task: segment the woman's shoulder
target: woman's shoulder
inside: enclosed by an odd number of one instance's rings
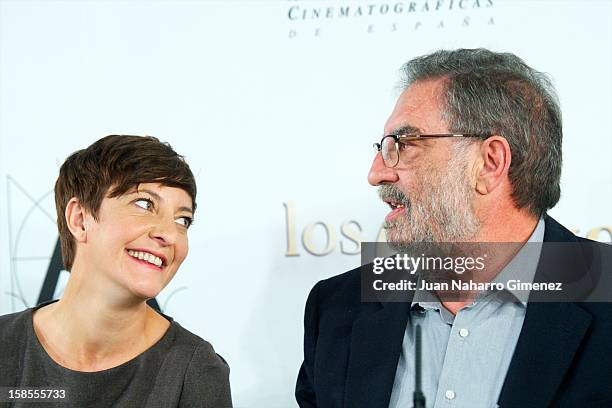
[[[31,324],[32,309],[27,309],[22,311],[0,316],[0,344],[5,345],[13,341],[21,343],[23,340],[24,332],[27,331],[28,324]]]
[[[20,371],[21,363],[28,341],[29,334],[28,325],[31,325],[31,309],[27,309],[20,312],[0,316],[0,348],[2,357],[0,360],[0,385],[7,386],[16,384],[16,380]]]
[[[174,339],[174,347],[186,348],[191,350],[190,363],[195,364],[205,364],[209,366],[219,365],[225,367],[229,370],[228,364],[221,356],[217,354],[212,344],[195,334],[184,328],[177,322],[173,320],[172,325],[175,332]]]
[[[199,336],[185,329],[177,323],[173,321],[172,326],[175,332],[174,341],[174,347],[189,351],[188,363],[184,378],[183,391],[181,398],[181,406],[198,406],[204,400],[210,403],[205,406],[226,407],[231,407],[231,394],[229,380],[229,364],[218,354],[210,343]]]

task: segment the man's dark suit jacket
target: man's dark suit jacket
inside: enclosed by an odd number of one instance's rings
[[[352,271],[317,283],[308,297],[305,314],[304,360],[297,379],[296,398],[300,407],[337,408],[388,408],[405,330],[407,326],[410,302],[396,303],[364,303],[360,301],[360,267]],[[501,408],[559,407],[612,408],[612,303],[528,303],[524,322],[498,402]],[[574,242],[581,244],[587,241],[574,235],[550,217],[546,216],[544,242]],[[566,260],[575,264],[575,255]],[[612,271],[598,271],[609,276]],[[538,266],[540,271],[542,257]]]

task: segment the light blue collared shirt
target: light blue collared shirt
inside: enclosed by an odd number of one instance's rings
[[[492,291],[481,293],[471,305],[462,308],[455,316],[437,300],[432,301],[430,292],[416,291],[413,301],[399,359],[389,407],[394,408],[410,408],[413,404],[414,378],[414,328],[417,323],[422,327],[422,386],[427,408],[488,408],[497,407],[497,403],[506,375],[525,317],[528,293],[506,289],[500,292]],[[542,245],[524,245],[517,254],[504,268],[493,281],[505,282],[509,279],[519,279],[523,282],[533,282]],[[542,244],[544,235],[544,220],[540,219],[528,242]],[[508,293],[512,293],[514,301],[508,301]]]

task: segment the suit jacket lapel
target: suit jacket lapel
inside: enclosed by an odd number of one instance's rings
[[[526,315],[519,339],[499,398],[499,405],[503,408],[521,407],[521,408],[549,406],[592,320],[592,315],[575,303],[548,303],[529,302],[527,308]],[[544,242],[576,242],[575,236],[550,217],[545,217],[546,226]],[[543,251],[535,281],[551,281],[551,277],[546,275],[543,260],[546,264],[546,256]],[[568,259],[567,262],[572,268],[582,264],[576,259]],[[565,256],[575,257],[574,253]],[[574,270],[579,274],[585,271]]]
[[[523,327],[514,353],[499,400],[500,408],[521,408],[549,406],[591,322],[591,315],[574,303],[529,303]]]
[[[350,352],[347,371],[345,407],[356,408],[387,408],[390,398],[407,322],[411,302],[398,302],[396,303],[383,303],[379,310],[368,314],[355,321],[351,335]]]

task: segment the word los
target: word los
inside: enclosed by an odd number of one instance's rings
[[[334,226],[323,221],[318,221],[307,224],[301,232],[301,243],[303,247],[309,254],[317,256],[324,256],[332,253],[339,245],[341,254],[350,255],[359,255],[361,252],[361,243],[366,240],[360,224],[354,220],[349,220],[341,223],[340,228],[340,239]],[[291,257],[300,256],[299,243],[298,234],[296,230],[295,204],[291,202],[284,203],[286,220],[286,231],[287,243],[285,257]],[[385,231],[381,226],[377,234],[376,241],[381,242],[386,242]]]

